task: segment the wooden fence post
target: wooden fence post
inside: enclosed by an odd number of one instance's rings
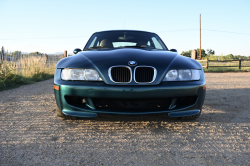
[[[191,53],[191,58],[196,60],[197,58],[198,60],[197,56],[198,58],[197,54],[198,56],[197,50],[194,49]]]
[[[2,52],[0,50],[0,64],[3,63],[2,60]]]
[[[45,54],[46,61],[46,65],[48,62],[48,56],[49,55]]]
[[[209,65],[209,58],[207,58],[206,65],[206,69],[208,69]]]
[[[0,56],[1,60],[0,58],[1,62],[2,63],[3,63],[4,57],[4,47],[2,45],[1,52],[1,58]]]
[[[241,58],[239,58],[239,69],[241,69]]]
[[[64,58],[67,57],[67,50],[65,50],[64,53]]]

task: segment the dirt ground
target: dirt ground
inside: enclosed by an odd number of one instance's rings
[[[117,117],[103,116],[93,119],[63,120],[57,117],[55,110],[55,103],[53,91],[53,79],[30,85],[23,86],[15,89],[0,92],[0,165],[78,165],[194,165],[250,165],[250,72],[245,73],[206,73],[207,85],[207,93],[206,98],[200,118],[192,122],[186,122],[176,121],[165,116]]]

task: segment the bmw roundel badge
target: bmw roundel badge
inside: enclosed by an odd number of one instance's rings
[[[137,64],[137,62],[135,61],[129,61],[128,64],[130,66],[136,66]]]

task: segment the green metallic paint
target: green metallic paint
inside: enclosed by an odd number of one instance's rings
[[[63,109],[61,105],[62,101],[61,103],[60,92],[60,90],[55,90],[54,88],[54,94],[56,99],[56,103],[59,109],[62,110]]]
[[[202,90],[205,83],[203,76],[200,81],[180,82],[168,82],[160,84],[156,86],[123,86],[121,85],[117,86],[113,86],[107,85],[103,82],[81,82],[56,80],[57,76],[55,78],[56,85],[61,87],[59,91],[55,91],[55,95],[57,103],[62,112],[67,115],[82,117],[94,117],[98,114],[109,114],[124,115],[157,114],[166,114],[172,112],[186,111],[195,110],[200,110],[203,104],[205,98],[205,94],[206,90]],[[123,112],[117,111],[117,112],[106,110],[105,112],[101,112],[96,109],[91,108],[87,106],[84,108],[79,108],[68,104],[65,99],[65,96],[76,96],[88,98],[96,98],[100,97],[105,98],[127,98],[131,99],[152,98],[163,98],[174,97],[193,96],[198,96],[197,102],[193,105],[189,107],[179,109],[165,110],[159,111],[157,112],[153,110],[151,111],[136,113],[131,114],[131,112]],[[55,70],[58,76],[60,72],[60,69]],[[187,113],[182,115],[184,116],[187,114],[191,114],[194,112],[185,112]],[[179,112],[178,115],[181,115]]]
[[[68,104],[65,99],[63,95],[61,98],[58,94],[54,94],[56,95],[56,98],[60,98],[63,106],[61,109],[64,114],[72,116],[83,117],[95,117],[99,114],[121,115],[136,115],[163,114],[167,114],[172,117],[173,117],[187,116],[197,114],[192,111],[193,110],[200,110],[204,101],[205,95],[205,91],[204,91],[197,100],[197,101],[195,104],[188,107],[183,108],[179,109],[167,110],[155,111],[155,110],[144,112],[138,112],[134,113],[121,111],[123,112],[118,111],[116,112],[107,109],[105,112],[94,109],[92,109],[87,106],[84,108],[78,108]],[[176,112],[175,114],[170,114],[168,113],[173,113]],[[183,111],[183,115],[182,113]]]
[[[63,113],[70,116],[82,117],[89,118],[93,118],[97,116],[99,114],[95,113],[83,112],[75,111],[71,109],[72,110],[64,110]],[[185,110],[187,111],[173,112],[167,114],[166,112],[166,114],[170,117],[179,117],[195,115],[199,113],[201,111],[199,110]],[[122,114],[118,114],[121,115],[125,115],[129,116],[132,115],[132,114],[126,113]],[[133,114],[134,115],[145,115],[145,113],[141,113],[139,114]],[[154,112],[152,113],[150,114],[157,114]],[[151,113],[147,113],[148,115]],[[115,115],[117,115],[116,113]],[[162,112],[161,113],[162,115]]]
[[[174,112],[168,113],[168,116],[173,117],[177,117],[190,116],[198,114],[200,111],[201,110],[190,110],[186,111]]]
[[[54,84],[60,87],[60,90],[54,90],[57,105],[64,114],[79,117],[95,117],[99,114],[132,115],[151,114],[167,114],[172,117],[187,116],[194,115],[199,113],[204,102],[206,90],[202,90],[206,83],[204,73],[200,64],[200,63],[192,59],[181,56],[174,52],[150,50],[131,48],[124,48],[120,49],[113,49],[97,50],[83,51],[74,56],[65,58],[58,62],[54,77]],[[164,98],[183,97],[185,96],[198,96],[197,100],[195,104],[184,108],[176,108],[158,111],[153,110],[145,112],[135,112],[137,113],[116,110],[118,111],[110,110],[101,111],[93,107],[93,104],[91,98],[117,98],[132,99],[155,98]],[[138,66],[142,65],[145,66],[154,66],[157,70],[157,75],[155,81],[150,84],[136,84],[133,79],[132,82],[128,84],[116,84],[111,81],[108,75],[108,70],[111,66],[124,65],[128,66],[128,61],[136,61]],[[64,68],[86,68],[95,69],[103,80],[102,82],[86,81],[65,81],[61,80],[61,70]],[[198,81],[164,82],[162,81],[168,71],[174,69],[196,69],[200,70],[201,79]],[[69,104],[65,101],[65,96],[74,96],[85,97],[87,105],[83,108],[76,107]],[[131,66],[132,71],[135,68]]]
[[[129,61],[136,61],[138,66],[154,66],[157,70],[157,75],[155,81],[149,85],[155,85],[160,84],[168,71],[172,69],[197,69],[202,70],[200,63],[190,58],[184,57],[172,52],[166,51],[146,50],[142,49],[130,48],[124,48],[120,49],[110,49],[95,51],[84,51],[73,56],[65,58],[59,61],[56,68],[86,68],[95,69],[106,84],[113,85],[118,85],[109,79],[108,73],[108,69],[112,66],[124,65],[127,66]],[[133,85],[140,86],[143,84],[138,84],[133,81],[126,85]],[[131,66],[132,71],[134,71],[134,66]],[[146,83],[142,85],[147,85]]]
[[[93,118],[97,116],[97,113],[88,112],[80,111],[74,108],[69,108],[71,109],[64,109],[62,112],[67,115],[71,116],[82,117],[89,118]]]

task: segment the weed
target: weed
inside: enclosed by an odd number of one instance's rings
[[[26,84],[30,84],[39,81],[45,80],[53,77],[56,64],[47,64],[46,62],[46,58],[44,57],[29,57],[27,58],[23,58],[21,59],[17,62],[6,62],[2,64],[0,64],[0,90],[4,90]]]
[[[237,67],[209,67],[208,69],[204,68],[203,68],[206,73],[206,71],[213,72],[233,72],[238,71],[236,72],[240,71],[244,72],[245,71],[249,71],[250,69],[250,67],[243,67],[240,69]]]

